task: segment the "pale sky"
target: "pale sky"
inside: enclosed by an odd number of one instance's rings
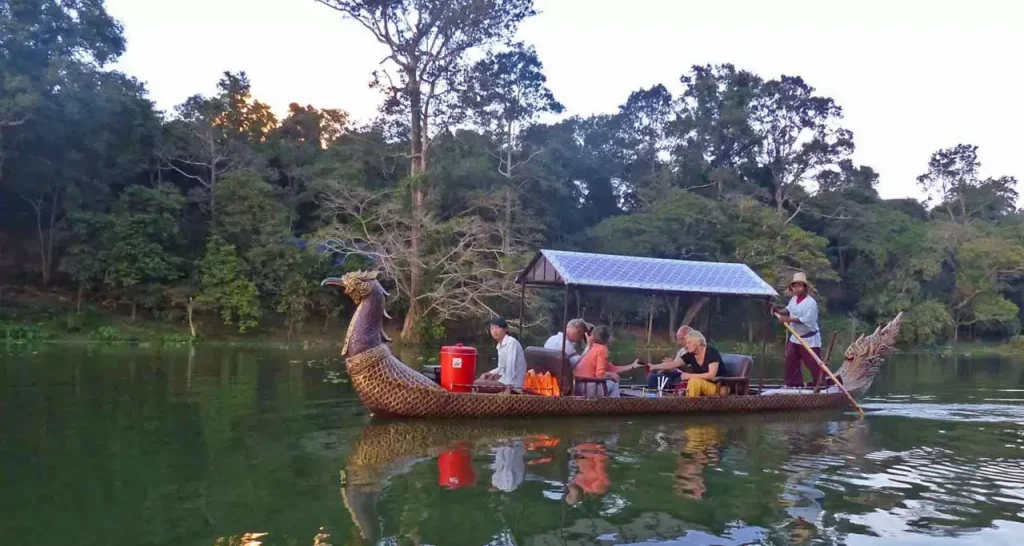
[[[613,112],[636,89],[662,83],[677,94],[680,76],[695,64],[730,63],[766,78],[796,74],[845,108],[845,126],[854,132],[857,149],[853,159],[880,172],[879,190],[884,197],[920,197],[915,178],[925,170],[931,152],[963,142],[978,145],[983,177],[1009,175],[1024,179],[1024,4],[1018,0],[699,0],[535,0],[540,14],[524,23],[518,37],[536,46],[551,88],[570,115]],[[144,81],[158,107],[167,111],[194,93],[212,94],[223,70],[248,72],[255,96],[282,115],[290,102],[343,109],[360,121],[374,116],[381,97],[367,86],[370,75],[387,53],[364,28],[312,0],[106,0],[109,12],[124,24],[129,48],[116,67]]]

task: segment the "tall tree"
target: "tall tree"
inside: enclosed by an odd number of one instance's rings
[[[703,186],[715,186],[719,198],[727,193],[752,194],[766,201],[768,195],[761,195],[762,189],[751,183],[739,184],[744,181],[743,166],[753,163],[753,155],[760,138],[755,134],[749,118],[755,96],[763,82],[761,78],[749,72],[736,69],[732,64],[719,65],[694,66],[689,74],[684,75],[679,79],[686,88],[678,100],[678,115],[668,129],[675,144],[672,156],[682,186],[697,189]],[[733,182],[736,186],[727,191]]]
[[[155,189],[133,186],[123,192],[114,206],[100,234],[100,256],[105,268],[104,283],[120,293],[131,306],[131,317],[135,319],[137,306],[141,301],[151,306],[160,298],[166,285],[181,276],[182,261],[179,246],[181,242],[179,225],[183,200],[177,189],[167,184]]]
[[[541,150],[535,150],[524,157],[520,135],[524,127],[534,122],[543,113],[561,113],[564,109],[547,87],[542,65],[533,47],[516,42],[510,49],[487,55],[472,67],[464,99],[467,106],[472,109],[476,123],[498,146],[492,153],[497,157],[497,171],[505,180],[504,196],[503,249],[509,252],[514,226],[514,211],[518,209],[518,195],[525,181],[520,168],[531,161]]]
[[[10,140],[16,136],[27,120],[36,115],[36,108],[59,88],[64,71],[76,66],[88,66],[99,67],[113,61],[123,53],[125,45],[122,26],[106,12],[103,2],[92,0],[5,0],[0,7],[0,184],[4,179],[4,167]]]
[[[803,204],[797,197],[804,189],[802,184],[811,181],[821,171],[839,163],[854,151],[853,133],[838,126],[843,114],[841,108],[831,98],[815,95],[815,89],[806,83],[801,77],[785,76],[765,82],[759,86],[751,106],[750,124],[758,140],[755,156],[761,179],[771,188],[772,202],[780,217],[787,216],[791,219],[800,211]]]
[[[287,190],[291,226],[295,228],[308,228],[313,219],[315,208],[309,182],[313,174],[312,167],[323,159],[325,149],[335,144],[348,129],[348,115],[345,111],[336,109],[318,109],[309,105],[304,107],[291,102],[288,115],[268,138],[268,156],[270,165],[277,173],[277,182]]]
[[[381,71],[374,73],[374,84],[389,97],[384,107],[393,112],[403,112],[409,121],[410,160],[412,215],[412,250],[417,255],[420,251],[420,226],[426,209],[424,184],[431,138],[445,123],[446,118],[459,112],[457,94],[465,68],[466,58],[471,51],[506,40],[513,35],[521,21],[535,13],[532,0],[317,0],[361,24],[390,52]],[[420,259],[412,263],[411,305],[403,329],[403,338],[414,338],[415,324],[420,315],[419,301],[423,279],[419,267]]]
[[[964,224],[974,219],[994,220],[1015,212],[1018,195],[1016,189],[1016,179],[1006,176],[998,178],[981,179],[979,175],[981,164],[977,157],[977,146],[961,144],[954,147],[940,150],[932,155],[928,165],[928,171],[918,177],[918,183],[925,192],[930,202],[935,202],[949,217],[950,221]]]
[[[212,97],[194,95],[176,108],[176,118],[167,125],[162,154],[165,168],[177,174],[187,181],[197,184],[211,224],[216,223],[216,185],[224,175],[234,170],[259,168],[262,160],[253,148],[264,141],[278,121],[267,105],[251,97],[251,85],[245,72],[237,73],[225,72],[218,84],[218,94]]]
[[[626,175],[630,189],[630,195],[624,208],[631,209],[637,206],[638,191],[656,183],[663,170],[664,155],[670,150],[672,142],[669,136],[669,127],[674,117],[672,96],[664,86],[659,84],[648,89],[641,89],[630,94],[625,104],[620,106],[616,119],[616,144],[623,149],[628,171]]]

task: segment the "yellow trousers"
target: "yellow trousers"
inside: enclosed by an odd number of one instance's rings
[[[711,381],[699,378],[689,378],[687,384],[687,397],[714,396],[724,395],[728,393],[728,387],[721,387],[717,384]]]

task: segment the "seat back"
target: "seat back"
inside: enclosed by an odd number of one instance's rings
[[[567,365],[564,369],[569,370],[569,377],[563,377],[563,353],[558,350],[534,346],[528,346],[524,350],[528,370],[534,370],[538,375],[548,371],[552,376],[556,378],[563,393],[569,392],[571,385],[571,370]]]
[[[725,375],[735,378],[745,378],[749,377],[750,372],[753,362],[753,357],[746,355],[725,353],[721,355],[723,361],[720,363]]]

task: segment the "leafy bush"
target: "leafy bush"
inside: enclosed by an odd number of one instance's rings
[[[165,345],[185,345],[190,343],[193,341],[190,335],[183,333],[166,333],[160,336],[160,342]]]
[[[100,326],[92,336],[98,341],[108,343],[118,343],[135,341],[135,337],[125,333],[116,327],[112,326]]]
[[[28,324],[10,323],[8,324],[0,324],[0,332],[4,340],[10,343],[27,343],[41,341],[46,337],[42,331],[34,324]]]
[[[439,341],[445,339],[447,332],[445,326],[427,317],[423,317],[417,322],[415,327],[420,338],[421,342],[428,343]]]
[[[904,314],[901,330],[901,337],[903,341],[914,343],[932,343],[946,336],[953,324],[952,319],[947,308],[943,303],[933,300],[928,300],[915,305]]]

